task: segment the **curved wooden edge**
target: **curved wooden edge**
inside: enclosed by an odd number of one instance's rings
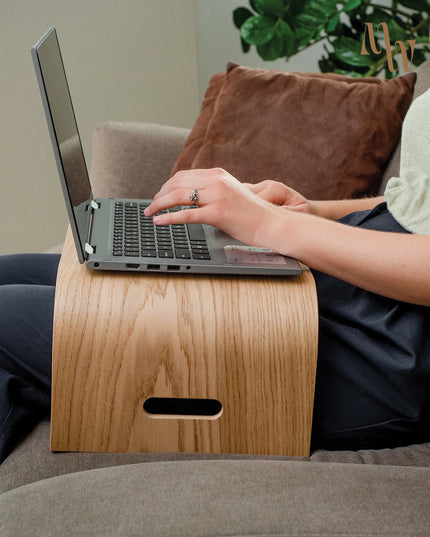
[[[309,455],[317,355],[318,311],[314,281],[310,270],[291,278],[271,278],[175,275],[95,272],[79,265],[69,230],[58,271],[54,321],[51,449],[57,451],[112,451],[117,452],[174,451],[302,455]],[[219,419],[153,419],[143,413],[143,403],[149,397],[215,398],[223,404],[223,411]]]

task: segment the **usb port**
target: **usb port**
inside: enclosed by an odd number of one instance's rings
[[[156,264],[148,264],[147,267],[148,270],[158,270],[160,269],[160,265]]]
[[[168,265],[167,268],[167,270],[171,271],[175,271],[180,270],[180,266],[178,265]]]

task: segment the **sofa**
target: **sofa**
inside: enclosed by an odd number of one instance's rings
[[[42,536],[201,536],[241,535],[264,536],[430,536],[430,443],[389,449],[353,451],[315,451],[307,458],[243,455],[168,453],[117,454],[113,453],[52,453],[49,449],[50,421],[45,419],[24,439],[0,466],[0,533],[1,537]],[[94,132],[91,174],[93,189],[97,197],[150,197],[168,177],[191,132],[186,129],[134,122],[108,121]],[[430,87],[430,61],[419,67],[414,97]],[[398,145],[385,168],[379,191],[383,192],[386,180],[398,172],[400,150]]]

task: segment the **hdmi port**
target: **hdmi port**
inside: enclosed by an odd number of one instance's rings
[[[126,266],[127,268],[138,269],[140,265],[139,264],[131,263],[127,263]]]

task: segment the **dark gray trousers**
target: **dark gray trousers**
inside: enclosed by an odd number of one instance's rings
[[[19,440],[26,436],[39,421],[50,414],[52,330],[56,276],[60,256],[51,254],[21,254],[15,255],[0,256],[0,463],[4,460]]]

